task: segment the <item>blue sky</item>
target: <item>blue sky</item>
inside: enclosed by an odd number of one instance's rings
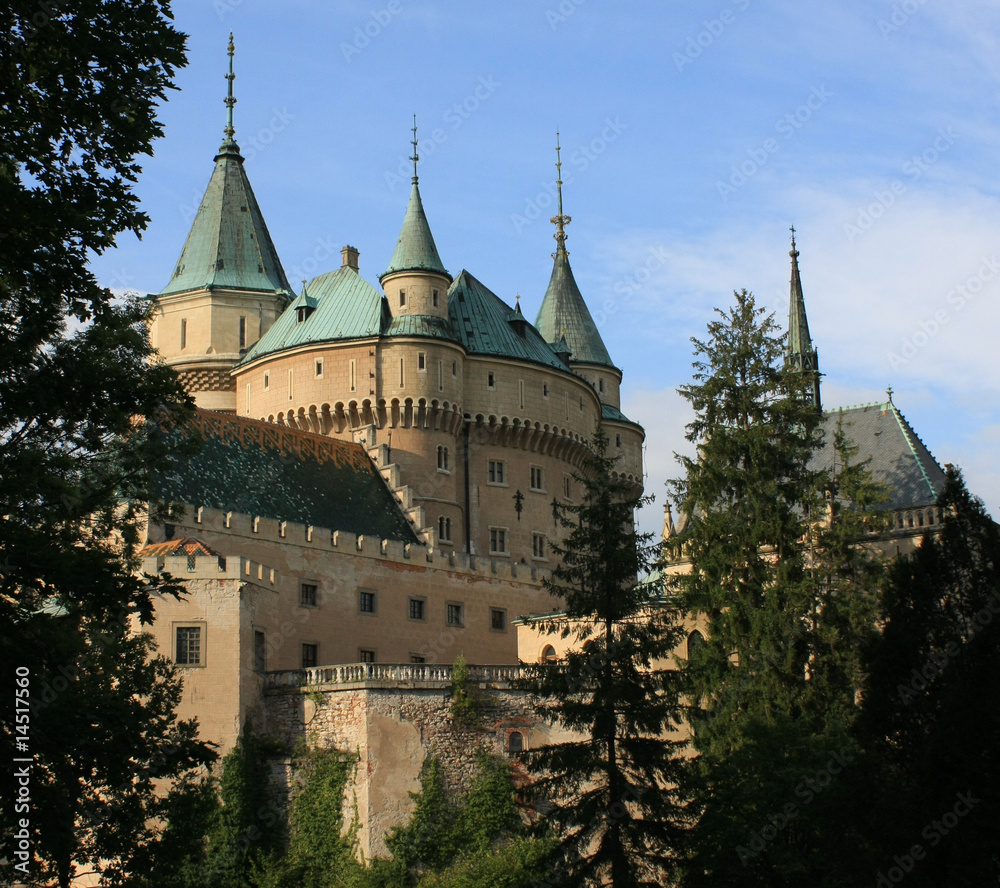
[[[747,287],[786,323],[789,268],[788,226],[795,224],[811,332],[820,353],[825,407],[883,400],[886,389],[939,461],[962,466],[970,487],[1000,516],[1000,89],[1000,7],[986,0],[848,0],[836,3],[723,0],[716,3],[585,0],[509,0],[503,4],[408,0],[179,0],[174,7],[178,27],[190,35],[189,60],[160,116],[166,129],[137,186],[151,223],[141,242],[130,236],[95,264],[107,286],[155,293],[166,284],[212,170],[224,123],[225,49],[230,28],[236,37],[236,136],[276,247],[292,285],[338,265],[343,243],[359,247],[362,274],[374,283],[391,256],[408,195],[411,116],[419,116],[421,192],[440,253],[452,275],[466,268],[511,305],[519,292],[526,316],[534,318],[551,270],[555,130],[561,131],[571,264],[612,357],[624,371],[623,410],[647,428],[647,488],[658,500],[642,517],[645,528],[659,530],[665,479],[678,473],[672,452],[688,448],[682,433],[691,416],[674,389],[691,378],[691,336],[702,336],[715,306],[729,305],[733,289]]]

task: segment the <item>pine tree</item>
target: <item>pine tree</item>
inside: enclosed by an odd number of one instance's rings
[[[944,523],[926,532],[918,549],[894,565],[881,604],[882,633],[875,637],[866,657],[870,678],[858,732],[866,753],[857,780],[857,795],[866,799],[862,814],[869,841],[864,859],[871,882],[897,864],[896,856],[911,857],[907,883],[917,886],[977,886],[995,883],[1000,875],[1000,857],[996,851],[996,837],[1000,832],[1000,766],[997,755],[1000,720],[994,702],[1000,693],[1000,527],[990,519],[981,501],[969,494],[958,471],[949,467],[939,503]],[[917,844],[922,849],[919,858],[911,852]]]
[[[537,714],[577,737],[529,751],[526,755],[533,778],[532,791],[543,814],[542,825],[559,837],[563,871],[571,881],[615,886],[662,885],[670,880],[682,851],[686,825],[691,814],[684,791],[683,741],[674,735],[684,718],[677,673],[671,668],[670,655],[683,636],[674,612],[662,598],[658,579],[641,580],[648,572],[656,551],[649,535],[635,532],[634,511],[645,499],[615,473],[616,459],[608,455],[606,433],[599,425],[578,479],[583,491],[580,503],[562,508],[561,521],[568,533],[563,543],[552,547],[560,562],[546,581],[548,590],[565,604],[564,614],[537,622],[539,630],[571,637],[576,641],[561,665],[536,667],[525,685],[535,695]]]
[[[873,591],[879,568],[867,565],[862,544],[868,528],[877,529],[879,492],[863,464],[855,464],[841,429],[836,436],[838,478],[813,467],[822,442],[821,415],[807,396],[813,379],[784,361],[784,339],[773,320],[744,289],[728,311],[718,310],[705,341],[695,340],[695,382],[680,389],[696,412],[686,437],[697,446],[696,457],[679,457],[686,475],[675,484],[679,508],[689,519],[683,533],[672,541],[668,554],[669,592],[690,618],[705,621],[708,638],[692,651],[683,671],[691,699],[699,702],[691,717],[698,772],[697,793],[706,808],[693,835],[695,853],[682,881],[685,886],[846,885],[836,864],[841,851],[839,818],[850,784],[835,778],[857,758],[850,733],[861,676],[859,649],[874,627]]]

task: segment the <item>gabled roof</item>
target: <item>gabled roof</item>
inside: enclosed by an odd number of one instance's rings
[[[432,271],[448,276],[439,256],[422,204],[416,176],[414,175],[410,198],[395,251],[385,272],[380,276],[380,280],[393,272],[417,270]]]
[[[240,363],[242,365],[268,354],[308,344],[326,341],[378,337],[381,333],[384,320],[383,297],[380,291],[363,279],[353,268],[342,266],[336,270],[314,278],[297,298],[281,315],[267,332],[248,352]],[[300,321],[297,307],[316,307],[304,320]]]
[[[588,363],[615,367],[573,276],[566,250],[560,246],[554,255],[554,264],[552,274],[534,325],[548,343],[557,343],[564,334],[572,354],[570,360],[574,363]]]
[[[835,468],[834,438],[838,422],[842,421],[847,438],[858,450],[855,461],[871,460],[869,467],[874,480],[888,487],[889,498],[883,507],[892,510],[929,506],[934,504],[945,483],[945,473],[895,405],[890,401],[851,407],[825,412],[822,419],[825,436],[824,448],[814,458],[812,467],[816,469]]]
[[[219,554],[200,541],[192,537],[185,538],[152,544],[148,544],[142,548],[138,554],[142,557],[193,556],[218,556]]]
[[[449,289],[449,318],[454,336],[465,348],[469,354],[494,356],[528,361],[564,371],[568,369],[537,330],[528,323],[511,323],[512,309],[467,271],[462,270]],[[521,326],[523,334],[516,330]]]
[[[159,295],[165,295],[207,288],[219,287],[254,291],[292,293],[243,166],[243,159],[234,140],[227,138],[215,159],[216,165],[171,278]]]
[[[415,533],[363,447],[359,445],[264,422],[198,409],[186,433],[200,436],[203,444],[196,453],[153,469],[154,492],[163,500],[183,503],[386,539],[417,542]]]

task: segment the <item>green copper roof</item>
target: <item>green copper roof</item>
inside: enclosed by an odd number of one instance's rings
[[[842,420],[847,440],[859,449],[854,461],[870,459],[869,468],[875,481],[888,487],[889,498],[883,507],[893,510],[927,506],[934,504],[945,483],[945,473],[896,406],[890,401],[825,412],[823,416],[824,445],[812,462],[812,469],[835,469],[834,437],[838,422]]]
[[[602,420],[620,423],[624,423],[643,428],[640,424],[629,419],[617,408],[606,403],[602,403]]]
[[[387,320],[381,292],[366,281],[351,267],[342,267],[314,278],[285,310],[263,337],[252,347],[240,364],[245,364],[265,355],[306,344],[335,340],[379,337]],[[299,308],[311,308],[315,309],[304,320],[300,320]]]
[[[554,255],[554,265],[550,281],[536,319],[535,326],[548,343],[557,343],[564,335],[572,354],[570,360],[575,363],[588,363],[615,367],[613,363],[573,276],[566,251],[561,245]]]
[[[441,261],[423,208],[416,176],[414,176],[410,198],[397,244],[393,255],[388,267],[380,279],[394,272],[416,270],[434,271],[447,276],[448,274]]]
[[[228,135],[216,157],[216,165],[171,278],[161,295],[215,287],[222,287],[245,290],[292,293],[243,166],[243,159],[235,142]]]
[[[417,542],[414,531],[362,446],[255,420],[198,410],[190,432],[202,438],[202,445],[197,452],[156,468],[153,477],[156,492],[163,499],[282,521],[288,521],[384,539]]]
[[[464,269],[449,288],[449,318],[456,340],[461,343],[469,354],[478,354],[525,360],[566,371],[566,366],[535,328],[525,322],[521,324],[511,322],[512,309]]]

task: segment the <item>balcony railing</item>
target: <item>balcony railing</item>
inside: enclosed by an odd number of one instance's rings
[[[272,672],[266,673],[266,687],[271,689],[335,685],[373,683],[387,685],[409,686],[414,683],[436,684],[446,686],[451,684],[453,667],[446,664],[397,664],[356,663]],[[522,667],[518,665],[470,665],[468,669],[470,683],[509,684],[522,676]]]

